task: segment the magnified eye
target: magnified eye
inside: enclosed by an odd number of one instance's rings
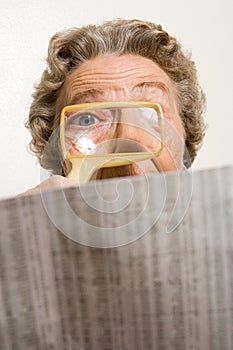
[[[72,121],[70,121],[72,125],[73,124],[79,126],[86,127],[91,126],[99,122],[98,118],[97,118],[93,115],[89,113],[84,113],[86,114],[80,114],[72,117]]]

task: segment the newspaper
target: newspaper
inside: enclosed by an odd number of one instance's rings
[[[191,349],[220,350],[233,349],[233,203],[233,166],[189,173],[163,174],[123,179],[115,179],[92,182],[84,186],[5,200],[0,202],[0,350],[7,350],[111,350]]]

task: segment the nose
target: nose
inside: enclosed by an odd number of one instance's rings
[[[124,138],[119,138],[119,137],[114,140],[114,148],[113,153],[126,153],[143,152],[147,152],[148,150],[145,146],[137,141],[132,140]]]

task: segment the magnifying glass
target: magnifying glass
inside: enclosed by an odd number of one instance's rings
[[[144,102],[98,102],[94,103],[78,104],[64,107],[61,113],[60,122],[60,139],[63,157],[71,163],[72,167],[67,177],[80,183],[87,183],[99,168],[114,167],[130,164],[144,160],[151,159],[160,155],[164,146],[164,122],[162,110],[160,105],[156,103]]]

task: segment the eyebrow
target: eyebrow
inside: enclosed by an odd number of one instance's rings
[[[83,103],[89,100],[90,99],[94,100],[102,96],[106,91],[107,90],[95,88],[91,88],[84,91],[76,92],[72,97],[70,104],[76,104]],[[167,95],[169,95],[170,91],[168,87],[162,82],[142,82],[133,87],[133,91],[136,92],[140,91],[141,93],[144,89],[148,89],[155,88],[160,90]]]
[[[83,103],[83,101],[85,101],[86,98],[87,100],[91,98],[94,99],[102,95],[103,95],[104,92],[105,91],[100,89],[94,88],[78,92],[73,95],[71,100],[71,104],[76,104]]]
[[[154,88],[159,89],[164,93],[168,95],[170,94],[170,91],[168,87],[162,82],[152,82],[148,81],[150,82],[143,82],[136,85],[133,89],[134,90],[143,90],[145,88],[149,88],[147,89]]]

